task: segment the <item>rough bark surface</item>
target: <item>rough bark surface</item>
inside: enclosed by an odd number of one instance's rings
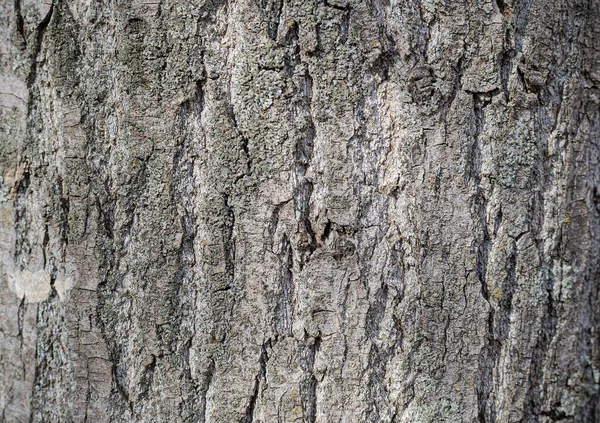
[[[600,3],[596,0],[323,0],[45,0],[0,0],[0,409],[2,422],[481,422],[600,422],[600,321]]]

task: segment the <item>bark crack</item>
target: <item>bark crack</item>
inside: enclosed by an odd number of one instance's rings
[[[271,347],[271,341],[269,338],[261,347],[261,353],[259,359],[259,371],[255,378],[255,382],[252,395],[251,395],[248,406],[247,405],[245,415],[240,421],[240,423],[252,423],[254,420],[254,414],[256,405],[260,391],[261,384],[266,380],[266,366],[269,359],[267,351],[267,347]]]
[[[55,5],[53,0],[50,6],[49,10],[43,19],[40,23],[37,28],[36,38],[31,55],[31,62],[32,60],[30,71],[27,77],[26,82],[28,88],[30,91],[32,87],[37,75],[37,59],[42,47],[43,39],[47,28],[49,24],[53,14]],[[28,109],[32,107],[33,96],[30,96],[30,103]]]

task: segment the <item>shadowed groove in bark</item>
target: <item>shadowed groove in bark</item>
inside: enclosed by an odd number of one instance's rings
[[[26,47],[26,41],[27,43],[26,37],[24,31],[24,20],[22,15],[22,11],[21,0],[14,0],[14,10],[16,21],[16,29],[18,33],[22,38],[25,45]]]
[[[37,60],[42,48],[42,45],[45,33],[50,23],[55,7],[53,0],[46,15],[36,29],[36,37],[31,56],[31,67],[26,82],[30,92],[36,79],[38,66]],[[30,110],[33,98],[33,96],[30,96],[30,102],[28,105],[28,110]],[[19,16],[21,16],[19,12]]]
[[[170,351],[178,356],[177,363],[180,367],[184,378],[184,383],[181,388],[183,400],[180,405],[180,416],[196,419],[203,421],[206,404],[206,393],[214,372],[214,361],[211,362],[204,386],[199,386],[198,382],[192,375],[190,364],[190,351],[196,331],[193,310],[196,304],[197,292],[194,269],[196,261],[194,246],[196,235],[196,220],[193,203],[194,197],[193,187],[195,183],[194,173],[195,155],[193,149],[191,128],[201,120],[204,107],[204,81],[200,80],[195,83],[193,95],[180,106],[180,115],[177,123],[180,140],[175,147],[169,190],[173,206],[179,216],[180,226],[182,231],[178,254],[177,270],[173,282],[169,321],[170,331],[176,337],[169,342],[166,340],[165,350]],[[195,399],[195,395],[201,395],[201,405]]]
[[[301,256],[300,269],[304,265],[307,259],[310,255],[317,247],[315,234],[312,227],[308,213],[310,200],[313,190],[313,183],[304,177],[312,158],[314,146],[314,141],[316,137],[316,130],[313,122],[311,106],[313,91],[313,81],[308,71],[305,71],[304,82],[304,87],[302,103],[305,110],[306,125],[304,137],[299,139],[295,147],[294,160],[295,158],[294,169],[295,184],[293,197],[294,201],[294,206],[300,226],[300,231],[305,234],[307,238],[301,247],[303,252]]]
[[[282,0],[260,0],[261,7],[264,11],[267,22],[267,32],[269,36],[272,40],[276,39],[278,30],[280,23],[280,18],[284,1]]]
[[[156,368],[156,356],[152,356],[151,362],[146,366],[141,376],[139,383],[139,393],[137,398],[137,402],[139,402],[148,399],[149,394],[149,390],[151,389],[154,377],[154,373]]]
[[[348,38],[348,34],[350,27],[350,21],[352,8],[350,2],[344,6],[336,3],[325,0],[324,2],[325,6],[333,9],[341,13],[339,24],[339,39],[341,44],[346,44]]]
[[[318,382],[315,373],[315,363],[322,341],[320,336],[308,339],[301,343],[300,349],[299,364],[304,373],[300,383],[300,392],[303,415],[308,423],[315,423],[317,416],[317,392]]]
[[[293,264],[292,248],[286,234],[284,236],[281,245],[281,251],[278,255],[279,265],[279,291],[277,296],[278,300],[275,309],[275,324],[276,332],[279,337],[291,336],[292,326],[292,306],[291,302],[294,294],[293,291],[294,287],[292,270]]]
[[[232,288],[235,276],[235,241],[234,237],[235,219],[235,211],[232,205],[229,203],[230,199],[229,195],[225,194],[223,197],[225,216],[223,235],[223,250],[225,261],[225,273],[227,277],[227,286],[219,288],[222,290]]]
[[[477,217],[480,222],[482,235],[483,239],[477,247],[476,254],[476,270],[478,279],[481,285],[481,291],[485,300],[489,303],[490,297],[488,290],[486,279],[486,271],[489,252],[491,246],[490,237],[487,227],[487,200],[484,195],[481,188],[481,153],[480,136],[482,132],[484,123],[484,113],[483,109],[491,100],[491,96],[495,95],[495,93],[474,94],[473,99],[474,126],[473,137],[474,139],[472,149],[469,155],[471,162],[468,171],[467,177],[474,180],[476,188],[475,205],[478,215]],[[493,309],[489,311],[493,314]]]
[[[255,378],[253,391],[246,409],[244,418],[239,423],[250,423],[254,422],[254,416],[256,404],[260,393],[261,384],[266,380],[266,367],[269,359],[268,355],[267,348],[271,348],[271,341],[269,338],[261,347],[261,353],[259,359],[259,371]]]

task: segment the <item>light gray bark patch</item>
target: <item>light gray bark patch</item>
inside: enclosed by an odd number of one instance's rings
[[[200,397],[200,401],[198,405],[199,409],[198,417],[198,421],[203,422],[203,423],[207,421],[207,393],[209,389],[215,373],[215,364],[214,360],[210,360],[209,368],[204,372],[202,381],[197,391]]]

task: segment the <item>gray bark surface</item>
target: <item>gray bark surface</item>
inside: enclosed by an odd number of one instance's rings
[[[317,423],[600,422],[600,307],[600,3],[596,0],[323,0],[45,0],[0,0],[0,409],[2,422],[296,422]]]

